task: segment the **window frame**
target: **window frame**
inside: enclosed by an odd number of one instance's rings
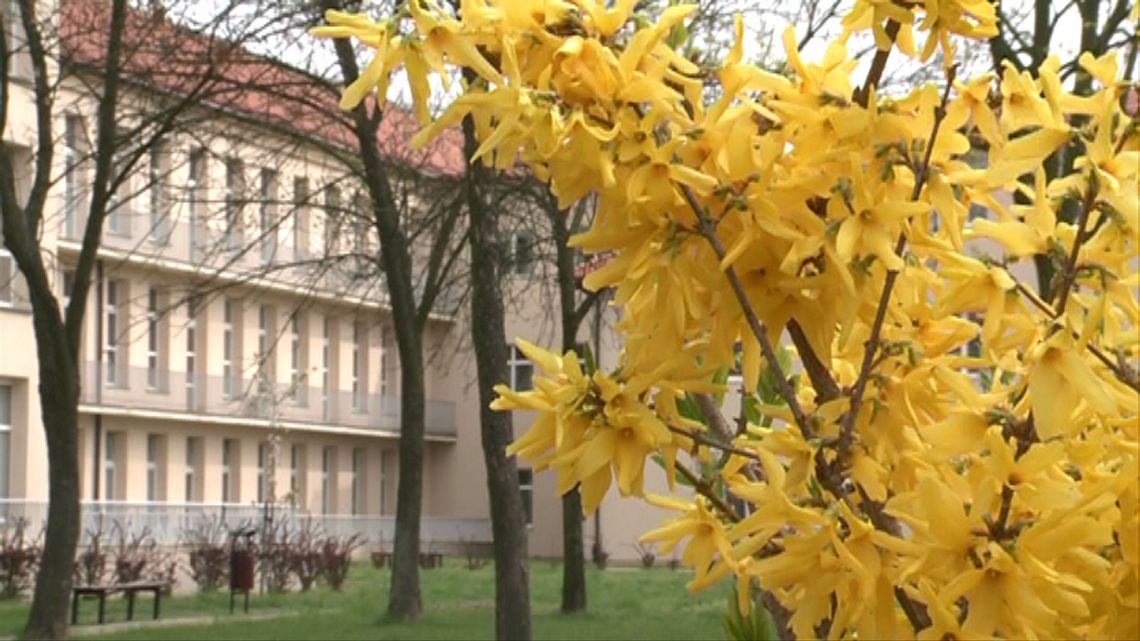
[[[517,477],[520,494],[523,500],[524,518],[525,516],[527,528],[534,526],[534,474],[532,468],[519,467],[517,470]]]
[[[518,391],[524,391],[533,389],[534,363],[528,359],[518,346],[512,344],[508,355],[509,381],[511,389]],[[529,374],[527,378],[529,384],[524,388],[520,386],[520,371],[529,370]]]

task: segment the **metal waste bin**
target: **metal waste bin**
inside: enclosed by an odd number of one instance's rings
[[[255,557],[252,540],[256,530],[251,527],[244,527],[230,532],[230,610],[232,615],[235,607],[235,595],[240,592],[245,596],[244,610],[248,613],[250,593],[253,589],[255,584]]]

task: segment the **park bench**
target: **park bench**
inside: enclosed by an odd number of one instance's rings
[[[371,558],[373,566],[378,569],[381,569],[391,564],[392,554],[388,552],[375,551],[371,553]]]
[[[419,562],[422,569],[429,569],[442,567],[442,563],[443,557],[442,553],[434,552],[428,552],[419,554]]]
[[[76,624],[78,620],[79,603],[82,598],[98,598],[98,624],[104,623],[105,617],[105,603],[107,595],[120,593],[125,594],[127,601],[127,621],[133,620],[136,593],[143,592],[151,592],[153,596],[153,619],[159,619],[161,597],[162,593],[166,588],[166,584],[159,582],[134,582],[121,584],[73,586],[72,615],[72,624]]]

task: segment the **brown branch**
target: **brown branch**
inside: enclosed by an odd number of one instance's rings
[[[1099,360],[1121,381],[1136,391],[1140,392],[1140,381],[1134,371],[1120,363],[1113,362],[1100,348],[1090,342],[1084,344],[1090,352]],[[1016,289],[1049,318],[1054,320],[1058,318],[1058,313],[1049,304],[1042,300],[1031,290],[1010,274]],[[1071,332],[1072,336],[1079,339],[1081,335],[1076,332]]]
[[[770,341],[768,340],[764,324],[760,321],[748,298],[741,281],[733,266],[729,265],[725,269],[725,274],[753,333],[759,342],[763,354],[776,377],[777,391],[787,404],[797,425],[806,438],[811,438],[814,431],[808,418],[800,405],[792,387],[785,375]],[[715,225],[688,185],[680,184],[684,197],[698,219],[700,234],[708,240],[719,260],[723,260],[726,252],[715,231]]]
[[[877,49],[866,78],[862,86],[856,90],[853,100],[863,108],[867,107],[872,89],[877,88],[881,81],[892,46],[886,49]],[[885,30],[893,45],[900,28],[900,24],[892,19],[888,19]]]
[[[667,424],[667,429],[671,432],[691,439],[699,444],[729,453],[738,455],[752,460],[759,461],[759,457],[755,453],[709,437],[699,432],[693,432]]]
[[[1008,521],[1011,511],[1014,490],[1006,478],[1002,491],[998,519],[993,522],[986,520],[991,539],[999,542],[1016,535],[1016,528],[1008,528]],[[1020,459],[1038,439],[1036,431],[1034,418],[1031,412],[1019,431],[1014,428],[1009,429],[1017,442],[1014,458],[1016,460]]]
[[[887,309],[899,271],[888,270],[869,337],[867,341],[860,371],[852,392],[850,406],[844,417],[839,439],[838,448],[840,459],[844,459],[851,444],[855,423],[863,401],[867,383],[873,368],[874,358],[880,346],[882,327],[884,323]],[[924,158],[916,176],[910,200],[917,201],[929,174],[929,168],[939,128],[946,115],[946,108],[958,66],[954,65],[947,72],[946,83],[940,105],[936,109],[930,135],[927,140]],[[907,236],[905,230],[900,233],[894,250],[896,254],[901,254],[907,243]]]
[[[697,403],[713,431],[726,440],[731,441],[733,437],[733,431],[728,425],[715,401],[710,394],[704,393],[698,393],[693,395]]]
[[[696,489],[698,493],[710,501],[716,509],[722,513],[727,519],[733,522],[740,522],[740,517],[731,506],[727,504],[723,498],[719,496],[708,482],[691,471],[685,465],[678,461],[675,465],[676,470]]]
[[[838,384],[833,377],[827,365],[822,362],[816,354],[798,322],[793,319],[787,323],[787,329],[799,355],[802,363],[816,393],[816,406],[839,397],[840,389]]]
[[[1071,290],[1075,283],[1079,253],[1082,246],[1087,239],[1086,226],[1092,210],[1095,204],[1098,188],[1095,177],[1095,173],[1090,172],[1083,205],[1078,217],[1077,230],[1064,274],[1053,301],[1057,306],[1057,318],[1063,317]]]

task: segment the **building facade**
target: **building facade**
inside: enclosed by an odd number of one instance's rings
[[[115,161],[123,176],[106,219],[81,341],[80,458],[84,523],[114,517],[149,529],[172,544],[195,519],[218,516],[231,525],[263,523],[268,513],[315,518],[332,534],[361,533],[372,546],[390,545],[394,526],[400,428],[400,369],[383,282],[357,262],[379,251],[370,227],[367,197],[343,157],[352,150],[336,120],[336,98],[295,110],[252,92],[235,91],[194,105],[187,122]],[[474,361],[463,311],[445,295],[426,327],[427,403],[423,545],[431,550],[490,541],[489,509],[480,437]],[[67,43],[69,29],[106,19],[94,4],[64,1],[60,13],[62,58],[69,63],[54,104],[55,160],[42,246],[52,258],[55,296],[67,302],[88,211],[99,77],[98,37]],[[47,514],[47,453],[40,417],[39,378],[26,287],[0,241],[0,507],[5,524],[23,516],[33,522]],[[598,544],[612,560],[636,560],[635,538],[664,515],[641,501],[611,496],[585,524],[587,550]],[[542,272],[516,260],[509,276],[521,302],[512,306],[506,335],[557,346],[556,295],[532,283]],[[520,484],[529,513],[532,555],[553,558],[562,554],[561,509],[552,473],[536,473],[520,463]],[[11,81],[4,144],[22,159],[18,191],[29,189],[35,137],[35,103],[26,66]],[[180,88],[152,78],[126,85],[118,128],[138,130]],[[458,147],[429,150],[414,170],[445,182],[463,163]],[[603,308],[598,323],[585,323],[581,339],[593,342],[600,365],[612,365],[618,347]],[[385,135],[398,155],[413,131],[410,119],[396,109]],[[534,367],[515,349],[509,361],[512,385],[526,387]],[[253,57],[282,83],[304,83],[304,73]],[[161,15],[141,38],[173,27]],[[528,427],[531,416],[515,415],[516,435]],[[511,240],[517,254],[534,236]],[[649,484],[664,486],[663,475],[652,471]]]

